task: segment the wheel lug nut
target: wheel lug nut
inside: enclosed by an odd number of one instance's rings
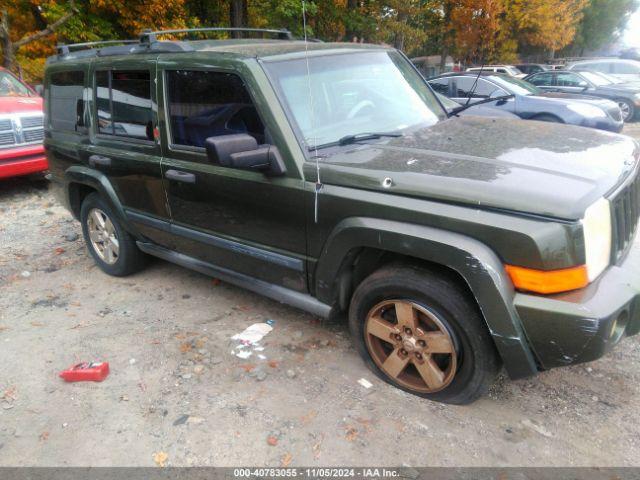
[[[422,359],[422,355],[420,353],[416,352],[415,355],[416,359],[420,360]]]
[[[397,334],[396,333],[395,338],[397,341],[401,341],[402,339],[401,335]]]
[[[426,346],[426,342],[424,340],[420,340],[417,342],[420,347],[424,347]]]
[[[407,335],[411,335],[412,333],[411,329],[407,327],[407,328],[404,329],[404,330]]]
[[[407,351],[405,349],[401,349],[400,352],[402,355],[407,355]]]

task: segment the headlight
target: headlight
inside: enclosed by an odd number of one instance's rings
[[[601,109],[593,105],[584,104],[578,103],[567,104],[567,108],[572,111],[583,116],[590,117],[594,117],[601,118],[606,117],[606,113]]]
[[[611,211],[610,202],[602,197],[587,209],[584,217],[582,221],[584,236],[585,252],[588,277],[590,282],[594,280],[606,269],[610,262],[612,239]]]

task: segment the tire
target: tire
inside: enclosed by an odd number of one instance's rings
[[[546,122],[555,123],[564,123],[557,117],[553,115],[547,114],[542,114],[536,116],[531,119],[533,120]]]
[[[88,195],[82,203],[80,217],[84,239],[90,253],[101,270],[112,276],[126,276],[136,272],[143,268],[146,262],[146,255],[139,250],[133,238],[123,227],[111,208],[97,192]],[[101,233],[101,240],[93,242],[90,235],[90,230],[95,231],[94,225],[98,223],[94,214],[99,216],[106,224],[111,223],[112,228],[103,228],[103,232],[108,231],[109,234]],[[113,239],[117,241],[117,249],[113,248],[116,244]],[[111,255],[106,251],[111,249]],[[113,254],[117,250],[117,255]]]
[[[477,305],[470,295],[451,277],[422,268],[400,264],[385,266],[367,277],[357,288],[352,298],[349,313],[349,327],[356,348],[369,368],[384,381],[413,394],[435,401],[459,405],[471,403],[485,393],[492,384],[501,366],[497,351]],[[408,310],[417,322],[409,335],[398,318],[406,318]],[[387,372],[393,369],[401,372],[394,377]],[[378,337],[388,338],[388,327],[392,328],[388,341]],[[406,312],[398,317],[397,311]],[[382,365],[390,365],[383,370]]]
[[[635,117],[635,105],[628,100],[624,99],[617,99],[616,102],[620,108],[622,113],[622,118],[624,122],[628,122],[632,121]]]

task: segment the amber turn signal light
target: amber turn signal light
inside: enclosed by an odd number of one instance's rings
[[[505,265],[505,268],[517,290],[533,292],[543,294],[559,293],[582,288],[588,285],[589,281],[586,265],[564,269],[547,271],[531,269],[509,265]]]

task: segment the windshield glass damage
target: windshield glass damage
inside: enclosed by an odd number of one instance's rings
[[[363,140],[392,136],[414,127],[428,127],[446,118],[446,114],[422,78],[402,56],[392,51],[377,51],[353,54],[314,56],[308,58],[308,76],[307,71],[307,58],[264,63],[303,143],[310,149],[347,144],[342,139],[354,136]],[[363,135],[364,132],[385,132],[375,135]]]

